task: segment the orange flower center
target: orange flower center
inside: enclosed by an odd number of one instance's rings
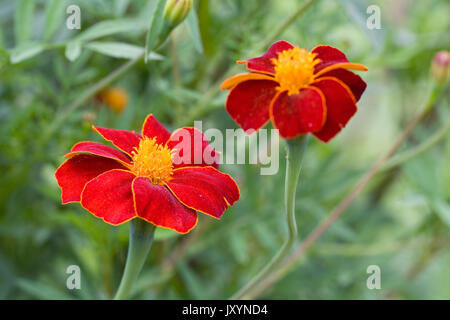
[[[320,61],[319,59],[315,59],[316,55],[305,49],[294,47],[294,48],[282,51],[283,52],[278,53],[278,58],[271,59],[275,69],[275,79],[279,84],[278,91],[288,91],[288,95],[299,94],[300,89],[312,83],[314,79],[314,68]]]
[[[140,142],[138,148],[133,148],[136,150],[132,152],[132,165],[130,169],[132,172],[138,176],[149,178],[152,184],[161,184],[169,180],[173,172],[173,167],[171,150],[166,146],[157,144],[155,138],[151,139],[145,136]]]

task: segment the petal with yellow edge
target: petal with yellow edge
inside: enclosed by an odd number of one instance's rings
[[[295,46],[286,41],[283,40],[276,42],[270,46],[268,50],[262,56],[254,58],[247,60],[241,60],[236,62],[239,64],[246,64],[248,70],[265,73],[271,74],[275,74],[275,71],[272,59],[278,57],[278,53],[282,52],[282,51],[291,49]]]
[[[221,218],[225,210],[239,199],[239,189],[235,182],[230,176],[219,171],[211,167],[187,167],[174,170],[172,179],[166,183],[168,187],[178,200],[186,206],[197,211],[204,213],[216,218]]]
[[[327,142],[340,132],[343,127],[344,127],[357,111],[356,100],[351,91],[343,82],[334,78],[322,78],[312,84],[321,91],[325,96],[327,108],[327,118],[323,127],[320,131],[313,133],[316,137],[325,142]]]
[[[62,191],[62,203],[65,204],[71,202],[79,202],[82,191],[87,182],[105,172],[115,169],[126,169],[124,165],[113,159],[106,158],[90,154],[79,154],[68,159],[56,170],[55,175],[58,184]]]
[[[184,206],[179,202],[165,186],[161,185],[155,185],[150,183],[149,179],[142,177],[137,177],[133,182],[133,188],[134,198],[137,215],[141,218],[157,226],[171,229],[180,233],[186,233],[195,227],[198,219],[198,216],[195,211]]]
[[[174,168],[197,166],[212,166],[217,169],[219,168],[220,158],[220,153],[215,150],[209,143],[208,139],[206,137],[201,131],[194,127],[183,127],[173,132],[167,144],[167,145],[172,151],[172,159]]]
[[[160,123],[153,115],[154,114],[149,114],[151,115],[148,115],[143,124],[142,131],[142,136],[145,136],[151,139],[155,138],[157,143],[160,144],[164,144],[169,140],[171,133],[171,132],[166,129],[163,124]]]
[[[316,59],[320,59],[320,63],[315,66],[315,71],[316,77],[328,71],[339,68],[348,69],[353,69],[363,71],[367,71],[367,67],[363,65],[355,63],[350,63],[347,58],[345,54],[336,48],[329,46],[322,45],[315,47],[312,51],[312,53],[317,54]]]
[[[113,159],[122,162],[126,164],[130,164],[131,162],[130,158],[122,152],[118,150],[100,143],[87,141],[83,141],[74,145],[69,153],[68,153],[63,157],[70,157],[82,153],[97,155],[103,157]]]
[[[121,170],[112,170],[102,174],[91,180],[84,187],[81,197],[81,205],[87,210],[97,217],[102,219],[106,222],[113,225],[118,225],[130,220],[136,216],[133,197],[132,187],[132,183],[136,176],[129,171]]]
[[[224,90],[229,90],[233,88],[237,85],[245,81],[250,80],[274,80],[273,76],[257,73],[242,73],[231,77],[224,81],[221,85],[221,89]]]
[[[232,118],[242,129],[246,131],[250,129],[257,130],[265,125],[270,119],[269,111],[271,102],[277,93],[277,89],[278,83],[272,80],[249,80],[239,84],[232,89],[228,95],[226,102],[226,109]]]
[[[325,122],[327,113],[327,109],[324,96],[318,89],[311,87],[303,88],[298,94],[289,95],[286,91],[282,92],[275,98],[271,107],[271,116],[273,120],[274,127],[278,129],[281,136],[285,138],[293,138],[302,135],[320,130],[323,126]]]
[[[318,78],[319,79],[323,77],[330,77],[337,78],[348,86],[352,92],[357,102],[360,98],[365,90],[367,85],[363,79],[358,75],[348,70],[344,69],[336,69],[325,73]]]
[[[105,128],[101,127],[93,126],[93,130],[102,136],[106,140],[112,142],[112,144],[132,157],[132,151],[139,146],[139,143],[142,137],[139,133],[132,131],[116,129]]]

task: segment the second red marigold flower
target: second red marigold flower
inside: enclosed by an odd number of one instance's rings
[[[356,74],[347,69],[353,69],[364,71],[368,69],[363,65],[349,62],[345,55],[337,49],[330,46],[318,46],[310,51],[292,45],[286,41],[277,41],[262,56],[238,62],[245,63],[250,73],[238,74],[226,80],[221,87],[225,90],[230,90],[226,103],[226,108],[231,117],[245,130],[253,129],[257,130],[272,120],[274,127],[278,129],[281,136],[288,139],[311,133],[321,140],[327,142],[335,136],[347,123],[357,110],[356,103],[360,98],[366,87],[366,83]]]

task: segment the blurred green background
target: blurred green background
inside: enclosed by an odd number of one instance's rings
[[[95,218],[76,204],[62,206],[54,172],[72,145],[81,140],[102,141],[91,130],[91,124],[138,131],[147,113],[152,113],[171,130],[203,119],[203,128],[237,128],[223,108],[227,92],[220,92],[217,87],[235,60],[247,58],[273,30],[282,24],[304,2],[299,0],[199,0],[195,3],[199,29],[191,22],[181,24],[149,63],[140,62],[112,84],[127,91],[128,105],[118,114],[93,97],[72,113],[47,137],[48,127],[87,89],[124,63],[144,44],[153,4],[152,0],[79,0],[13,1],[1,0],[0,5],[0,299],[110,299],[119,284],[127,253],[128,225],[113,227]],[[310,49],[320,43],[339,47],[350,60],[368,65],[369,71],[362,75],[369,87],[359,103],[359,111],[342,133],[327,145],[310,138],[297,195],[297,216],[300,240],[304,238],[346,194],[361,175],[389,145],[426,100],[430,86],[429,65],[436,51],[450,48],[450,4],[447,0],[398,1],[317,0],[278,37]],[[272,299],[450,299],[450,141],[448,133],[425,152],[398,167],[380,174],[346,212],[287,275],[260,297]],[[224,299],[233,294],[264,266],[283,243],[285,232],[283,204],[284,162],[285,149],[282,144],[280,169],[277,175],[261,176],[258,165],[224,165],[222,169],[235,177],[241,189],[241,199],[218,221],[202,215],[196,229],[187,236],[158,228],[155,242],[131,297],[141,299]],[[450,120],[449,99],[445,96],[400,149],[406,150],[427,140]],[[82,290],[66,289],[66,267],[77,264],[81,268]],[[77,4],[81,9],[81,30],[69,30],[65,24],[68,4]],[[368,30],[366,9],[372,3],[381,7],[382,30]],[[368,290],[366,267],[377,264],[381,269],[381,290]],[[133,45],[132,50],[118,51],[124,44]]]

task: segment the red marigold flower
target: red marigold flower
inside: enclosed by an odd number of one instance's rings
[[[64,156],[68,158],[56,171],[55,176],[62,191],[62,203],[77,202],[94,215],[113,225],[118,225],[137,217],[141,218],[157,226],[168,228],[181,233],[187,233],[196,225],[198,218],[196,210],[216,218],[220,219],[226,209],[239,199],[239,190],[237,184],[230,176],[219,171],[218,160],[219,154],[214,150],[200,131],[191,127],[180,128],[171,134],[153,115],[149,115],[144,122],[141,134],[132,131],[93,127],[95,131],[119,149],[95,142],[86,141],[75,144],[69,153]],[[193,161],[196,154],[204,155],[205,149],[212,156],[213,162],[209,163],[202,158],[198,162]],[[183,153],[191,159],[180,163],[174,163],[173,156],[176,152]],[[179,150],[180,140],[185,145],[185,137],[191,150]]]
[[[240,64],[245,64],[250,72],[236,75],[224,81],[221,88],[225,90],[230,90],[226,103],[226,109],[232,118],[245,130],[253,129],[257,130],[266,125],[270,119],[275,128],[279,129],[280,135],[285,138],[292,138],[309,133],[313,134],[322,141],[327,142],[335,136],[347,123],[357,110],[356,103],[360,98],[366,87],[366,83],[358,75],[346,69],[368,71],[364,65],[349,62],[344,53],[333,47],[321,45],[310,51],[292,45],[286,41],[278,41],[272,45],[263,56],[236,62]]]

